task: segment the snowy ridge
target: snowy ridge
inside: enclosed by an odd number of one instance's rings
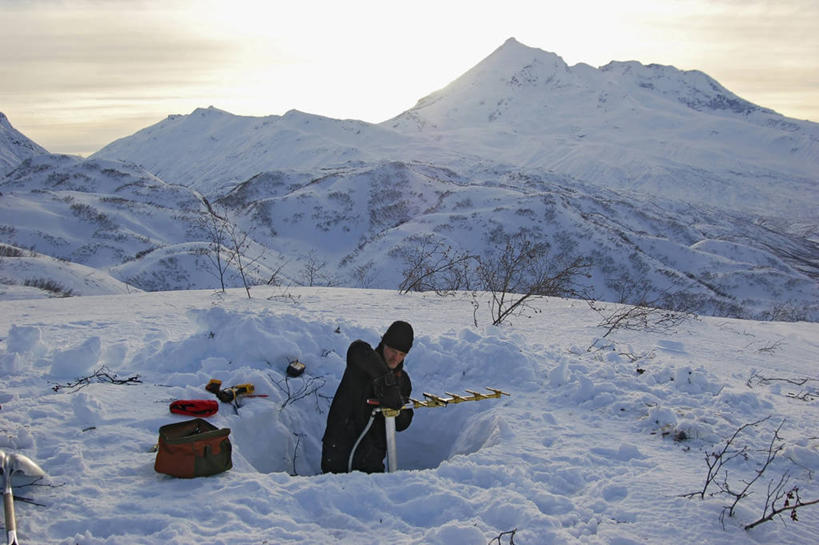
[[[19,163],[28,158],[36,155],[48,153],[45,149],[15,129],[4,114],[0,111],[0,176],[17,166]]]
[[[212,107],[198,109],[188,115],[174,115],[159,123],[108,145],[94,154],[92,158],[126,159],[138,163],[166,181],[192,187],[209,196],[218,195],[230,190],[234,185],[267,170],[296,168],[307,169],[351,161],[369,161],[376,158],[368,149],[373,146],[385,144],[399,147],[407,141],[398,134],[371,124],[354,120],[337,120],[292,110],[283,116],[251,117],[239,116]]]
[[[101,270],[0,243],[0,276],[3,280],[0,284],[0,300],[32,299],[48,297],[90,296],[135,293],[140,290],[116,279],[109,274]]]
[[[798,202],[806,193],[815,195],[819,165],[819,124],[792,120],[743,100],[700,71],[680,71],[673,67],[616,62],[598,69],[582,64],[570,68],[558,55],[527,47],[511,39],[479,64],[442,90],[420,100],[415,107],[382,124],[407,133],[421,133],[442,142],[455,151],[471,153],[522,169],[543,168],[572,176],[589,183],[704,204],[712,204],[759,213],[788,210],[809,216],[813,213]]]

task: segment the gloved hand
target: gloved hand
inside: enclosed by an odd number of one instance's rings
[[[373,380],[375,397],[379,400],[382,407],[393,409],[401,409],[403,402],[397,378],[391,371]]]

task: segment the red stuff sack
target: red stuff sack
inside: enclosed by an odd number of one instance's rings
[[[183,415],[201,417],[207,417],[212,416],[218,412],[218,403],[214,400],[175,400],[170,405],[170,412]]]

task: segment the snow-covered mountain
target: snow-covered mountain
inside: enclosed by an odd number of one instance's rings
[[[671,67],[616,62],[598,69],[583,65],[568,67],[558,56],[509,40],[480,64],[443,89],[421,100],[414,108],[380,125],[333,119],[291,111],[283,116],[245,117],[210,108],[174,116],[103,148],[89,160],[47,155],[26,160],[0,180],[3,242],[96,268],[142,290],[218,288],[207,254],[210,242],[201,222],[208,205],[226,213],[248,236],[255,284],[274,278],[292,284],[396,288],[403,278],[407,255],[428,245],[481,256],[494,251],[507,235],[523,233],[547,245],[550,262],[561,264],[580,257],[591,263],[583,290],[594,299],[634,302],[642,299],[710,314],[771,319],[819,319],[818,125],[792,120],[742,100],[701,72],[683,72]],[[241,285],[235,271],[228,271],[228,286]]]
[[[281,116],[260,118],[236,116],[215,109],[197,110],[186,116],[174,116],[103,148],[94,157],[134,161],[170,182],[190,185],[210,197],[253,175],[268,170],[338,166],[347,162],[382,160],[419,161],[449,167],[467,173],[474,164],[488,162],[510,171],[549,171],[580,179],[589,184],[764,214],[815,216],[819,159],[819,124],[790,119],[741,99],[701,72],[633,62],[613,62],[599,69],[583,64],[569,67],[559,56],[509,40],[484,60],[448,86],[420,100],[414,108],[378,125],[346,120],[335,120],[293,111]]]
[[[819,162],[819,124],[789,119],[741,99],[701,72],[633,62],[613,62],[598,69],[582,64],[570,67],[556,54],[530,48],[510,39],[481,63],[442,90],[421,99],[416,106],[384,124],[404,133],[414,131],[431,136],[454,151],[468,151],[517,168],[540,168],[569,175],[596,185],[759,213],[782,212],[815,215]],[[813,196],[803,203],[806,194]]]
[[[313,169],[350,162],[376,161],[390,154],[383,149],[398,150],[413,146],[411,140],[397,132],[364,122],[353,120],[337,120],[293,110],[282,116],[253,117],[237,116],[213,107],[198,109],[188,115],[172,115],[159,123],[106,146],[90,157],[136,162],[166,181],[190,186],[209,196],[221,195],[260,172],[283,169]]]
[[[4,114],[0,111],[0,176],[15,167],[21,162],[26,159],[33,156],[48,153],[46,149],[37,144],[14,128]]]

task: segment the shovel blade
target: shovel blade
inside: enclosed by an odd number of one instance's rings
[[[9,476],[18,472],[29,477],[41,477],[45,475],[44,470],[32,460],[24,455],[16,453],[6,455],[6,470]]]

